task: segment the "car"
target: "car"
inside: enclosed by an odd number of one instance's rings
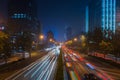
[[[83,78],[85,79],[83,80],[85,80],[89,79],[89,75],[88,74],[84,74]]]
[[[91,64],[87,62],[86,64],[90,69],[94,70],[95,69]]]
[[[99,77],[92,73],[90,73],[86,74],[88,73],[84,74],[84,79],[82,80],[103,80],[99,78]]]

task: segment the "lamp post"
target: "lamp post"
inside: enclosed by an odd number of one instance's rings
[[[44,35],[40,35],[39,38],[41,40],[45,39],[44,38]]]
[[[74,38],[74,41],[77,42],[79,40],[76,38]]]
[[[42,34],[40,35],[39,36],[39,40],[40,44],[42,44],[44,39],[44,35]]]
[[[42,48],[44,44],[44,39],[46,37],[42,34],[41,33],[38,37],[37,49],[42,49]],[[41,45],[42,45],[42,46],[41,47]]]
[[[51,42],[54,40],[52,39],[48,40]]]

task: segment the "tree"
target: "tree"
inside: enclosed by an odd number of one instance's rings
[[[119,50],[120,44],[120,33],[115,33],[113,36],[112,42],[113,46],[114,49],[113,54],[117,57],[120,57],[120,48]],[[117,58],[116,59],[117,62]]]
[[[103,33],[101,28],[98,27],[96,28],[95,29],[93,32],[89,32],[87,39],[88,46],[91,51],[98,51],[100,49],[99,42],[100,44],[103,39]]]
[[[87,53],[88,50],[87,39],[85,35],[81,35],[80,39],[80,43],[81,51],[85,53]]]
[[[104,55],[104,59],[105,57],[105,55],[110,53],[113,52],[113,47],[112,43],[103,41],[100,43],[100,50],[105,52],[103,52]]]
[[[10,56],[11,48],[10,40],[8,39],[10,39],[8,34],[4,33],[5,32],[0,31],[0,54],[4,55],[4,58],[7,63],[7,57]]]
[[[33,35],[29,32],[23,32],[23,34],[18,37],[17,42],[17,48],[21,47],[23,51],[28,51],[31,57],[31,52],[33,39]],[[24,58],[24,53],[23,56]]]
[[[93,37],[92,37],[94,42],[98,45],[99,45],[99,44],[103,39],[103,33],[101,29],[102,28],[95,28],[94,32],[93,33]]]
[[[4,47],[5,43],[4,44],[5,41],[8,37],[8,35],[1,31],[0,32],[0,51],[2,51]]]

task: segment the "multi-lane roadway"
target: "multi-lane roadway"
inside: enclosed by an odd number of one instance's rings
[[[64,62],[68,77],[68,80],[116,80],[107,74],[102,70],[98,67],[92,64],[81,56],[81,55],[71,50],[64,46],[62,49],[63,49],[64,54],[63,58],[64,56]]]
[[[119,76],[120,74],[119,69],[113,69],[106,64],[104,64],[104,63],[94,59],[92,60],[88,58],[85,58],[84,55],[82,55],[74,51],[67,48],[68,47],[63,46],[62,48],[63,52],[64,69],[64,80],[120,80]],[[59,52],[58,48],[55,48],[50,51],[49,52],[48,54],[36,61],[24,68],[8,78],[5,80],[54,80],[56,69],[57,64],[57,60],[59,53]],[[108,66],[109,68],[106,67]],[[115,74],[114,72],[115,70]],[[111,74],[113,75],[110,75]]]
[[[7,80],[53,80],[54,78],[54,76],[56,68],[58,55],[59,54],[57,49],[54,49],[52,50],[46,55],[30,65],[19,71],[15,74],[6,79]]]

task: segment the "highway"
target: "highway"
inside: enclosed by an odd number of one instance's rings
[[[74,77],[76,77],[75,80],[117,80],[115,79],[106,73],[100,68],[92,64],[81,56],[81,55],[71,50],[66,47],[61,48],[63,49],[64,55],[64,63],[68,63],[67,64],[69,63],[69,65],[66,65],[66,69],[68,77],[70,80],[74,80],[71,74],[70,75],[70,71],[73,71],[75,75]],[[87,75],[88,76],[89,74],[91,78],[92,76],[92,79],[87,79],[86,76]]]
[[[7,80],[54,80],[54,76],[57,64],[57,60],[58,56],[59,53],[58,53],[57,49],[54,49],[52,50],[46,55],[30,65],[24,68],[20,71],[17,71],[19,72],[15,74],[6,79]]]

